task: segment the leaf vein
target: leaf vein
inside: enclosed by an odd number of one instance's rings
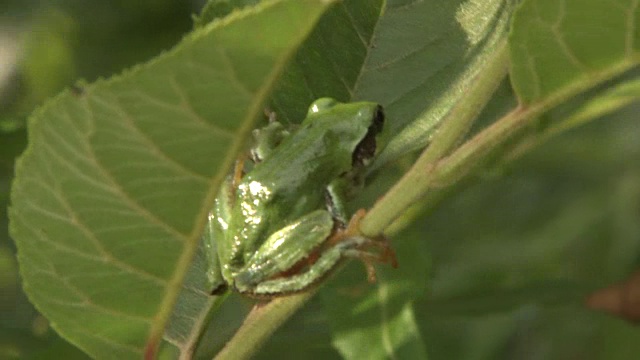
[[[127,112],[123,106],[112,106],[100,100],[96,99],[99,102],[101,102],[103,106],[113,109],[126,122],[125,126],[137,135],[136,140],[145,144],[144,149],[148,150],[153,155],[158,159],[165,162],[178,171],[197,178],[209,180],[208,178],[186,167],[186,166],[172,158],[161,149],[152,138],[137,126],[132,116]]]
[[[97,168],[108,182],[111,184],[111,188],[120,195],[119,197],[125,201],[131,208],[135,210],[149,221],[156,224],[175,236],[175,238],[185,241],[189,238],[189,234],[184,234],[175,228],[161,220],[158,217],[132,198],[122,187],[108,170],[98,159],[92,149],[88,149],[89,152]]]
[[[349,8],[346,6],[344,2],[340,3],[340,4],[344,9],[346,14],[349,18],[350,20],[349,22],[353,28],[356,32],[364,48],[367,49],[368,45],[366,40],[363,34],[362,35],[355,24],[355,19],[351,13],[349,12]]]
[[[585,73],[590,71],[589,67],[580,60],[573,51],[570,47],[565,38],[560,28],[562,22],[566,15],[566,0],[561,0],[558,2],[560,7],[558,13],[558,17],[554,23],[550,27],[557,40],[560,47],[571,63],[579,70]]]
[[[54,192],[52,193],[66,210],[70,217],[68,222],[73,226],[81,230],[87,238],[95,247],[103,257],[103,262],[112,264],[112,265],[130,273],[148,280],[151,280],[162,286],[166,286],[167,282],[166,280],[139,268],[133,266],[120,260],[105,248],[102,243],[88,227],[78,218],[77,214],[67,201],[62,192]],[[48,239],[50,242],[55,243],[52,239]]]
[[[225,137],[231,138],[235,137],[235,133],[232,131],[216,125],[216,124],[208,121],[198,113],[195,110],[188,99],[186,94],[180,85],[173,76],[170,81],[172,87],[177,94],[180,100],[180,106],[182,107],[186,114],[190,115],[194,120],[208,128],[212,129],[216,134],[219,134]]]
[[[223,61],[226,63],[226,67],[228,71],[224,73],[229,74],[229,78],[233,84],[235,84],[238,89],[245,93],[245,96],[250,99],[254,98],[256,94],[248,89],[245,84],[242,83],[239,78],[234,66],[234,62],[232,61],[227,53],[223,47],[218,47],[218,52],[222,57]]]
[[[111,315],[126,317],[143,321],[147,323],[151,323],[151,319],[137,315],[135,315],[119,311],[100,305],[94,302],[89,295],[79,290],[75,285],[71,284],[68,277],[62,276],[60,274],[55,268],[55,266],[52,266],[52,272],[46,272],[36,268],[33,273],[43,273],[51,276],[60,281],[67,288],[79,298],[84,301],[81,303],[74,303],[63,301],[57,301],[53,302],[51,297],[42,298],[41,301],[68,306],[75,304],[79,304],[73,306],[89,307],[94,308],[98,311]]]

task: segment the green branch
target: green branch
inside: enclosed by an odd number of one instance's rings
[[[274,332],[292,315],[310,299],[315,293],[315,289],[301,294],[278,298],[276,298],[265,304],[256,304],[239,329],[233,337],[217,355],[214,359],[219,360],[233,359],[233,360],[249,358],[255,354],[270,336]]]
[[[482,109],[491,98],[499,85],[506,75],[508,68],[508,48],[505,40],[503,44],[478,75],[472,87],[468,89],[466,97],[452,108],[443,120],[441,126],[437,131],[432,142],[405,176],[378,201],[363,220],[361,224],[361,230],[364,234],[373,235],[381,233],[408,208],[423,197],[432,184],[433,171],[441,158],[445,156],[456,146],[475,120]]]
[[[465,102],[452,110],[444,121],[434,140],[408,172],[374,206],[363,220],[361,226],[361,231],[368,235],[380,234],[412,206],[419,203],[423,206],[431,205],[430,201],[440,199],[438,195],[484,164],[501,147],[513,139],[523,129],[533,124],[539,116],[573,97],[621,74],[633,67],[633,63],[625,62],[598,73],[594,73],[527,107],[518,107],[486,128],[448,155],[446,154],[463,134],[462,131],[479,112],[481,108],[490,98],[502,78],[501,71],[505,74],[508,61],[505,47],[494,56],[469,92]],[[580,124],[592,119],[603,112],[593,111],[587,115],[581,114]],[[615,108],[624,106],[629,101],[618,101]],[[474,112],[470,110],[470,105],[477,106]],[[610,103],[608,110],[613,108]],[[563,130],[571,127],[566,125]]]

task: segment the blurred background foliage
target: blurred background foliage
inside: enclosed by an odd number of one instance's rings
[[[640,105],[634,105],[556,138],[514,162],[474,179],[465,189],[443,200],[438,208],[423,210],[424,215],[397,238],[399,256],[416,256],[431,264],[429,274],[416,274],[424,269],[400,268],[401,275],[429,276],[414,304],[415,318],[429,354],[433,359],[627,359],[640,352],[640,330],[625,321],[589,311],[582,306],[583,296],[591,290],[622,280],[638,267],[640,248],[640,124],[637,120]],[[197,13],[205,1],[167,0],[113,1],[61,0],[55,1],[16,0],[1,1],[0,30],[0,358],[86,358],[81,352],[56,336],[22,293],[15,257],[15,248],[8,236],[6,209],[14,159],[26,146],[25,124],[27,115],[46,99],[68,86],[113,75],[170,47],[192,28],[191,14]],[[317,297],[276,335],[259,356],[304,351],[308,358],[336,356],[321,301]],[[485,112],[494,115],[515,102],[507,83]],[[396,177],[382,175],[378,181],[391,183]],[[546,116],[562,116],[562,108]]]

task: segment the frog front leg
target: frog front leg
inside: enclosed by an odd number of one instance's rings
[[[225,233],[232,215],[232,211],[234,200],[234,190],[241,179],[244,159],[240,157],[236,162],[233,173],[226,178],[221,187],[216,197],[212,210],[209,212],[202,237],[204,247],[205,257],[208,265],[206,274],[207,276],[209,291],[211,295],[220,295],[226,292],[228,285],[227,279],[229,270],[223,270],[222,263],[220,257],[221,250],[226,255],[225,260],[226,268],[231,267],[234,263],[233,259],[237,260],[242,252],[234,243],[225,242]]]
[[[280,123],[270,116],[270,121],[268,125],[259,129],[255,129],[253,132],[254,140],[254,144],[250,150],[250,158],[255,163],[261,162],[267,159],[275,148],[287,137],[290,135],[289,131]]]

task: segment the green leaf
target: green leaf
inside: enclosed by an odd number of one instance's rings
[[[465,89],[471,85],[478,74],[506,38],[514,0],[436,1],[417,1],[398,0],[390,2],[375,34],[375,47],[368,58],[353,95],[354,99],[380,102],[385,108],[388,119],[385,130],[385,138],[389,143],[377,160],[376,167],[392,161],[405,153],[423,148],[430,142],[432,134],[451,107],[465,98]]]
[[[636,25],[640,20],[640,8],[631,0],[618,1],[602,0],[528,0],[523,2],[514,15],[512,32],[510,37],[511,59],[511,77],[514,88],[523,104],[528,105],[546,98],[557,96],[565,92],[574,92],[592,87],[638,64],[637,50],[640,37]]]
[[[94,357],[131,358],[154,354],[197,246],[200,234],[217,188],[259,115],[275,79],[290,56],[312,28],[320,15],[329,5],[328,1],[281,0],[267,2],[204,27],[187,37],[171,51],[118,77],[88,86],[80,93],[65,92],[34,114],[29,123],[30,145],[18,164],[12,192],[11,232],[18,246],[20,266],[26,290],[32,301],[61,335]]]
[[[636,79],[631,79],[614,85],[609,88],[599,92],[597,96],[590,97],[586,100],[582,99],[578,105],[572,106],[572,111],[567,115],[555,120],[546,128],[526,135],[516,148],[507,155],[511,158],[515,158],[535,146],[538,146],[551,138],[559,135],[571,129],[582,126],[595,119],[613,112],[640,100],[640,80]]]
[[[188,354],[192,355],[195,351],[201,336],[207,325],[207,321],[210,320],[209,311],[225,299],[222,297],[214,297],[202,290],[207,288],[208,284],[206,277],[207,265],[204,252],[201,246],[193,258],[192,263],[184,279],[184,284],[177,299],[164,335],[164,340],[175,347],[184,356]]]
[[[618,84],[604,91],[597,97],[583,104],[579,107],[569,116],[565,120],[554,127],[554,132],[559,132],[569,128],[573,128],[582,125],[592,119],[614,111],[628,105],[638,101],[640,98],[640,79],[634,79]]]
[[[365,60],[374,50],[374,31],[380,18],[384,0],[346,0],[340,2],[324,16],[302,46],[277,83],[271,102],[272,109],[276,112],[279,121],[287,123],[300,123],[306,115],[308,106],[319,97],[330,97],[346,102],[354,100],[354,93],[363,73]],[[363,99],[369,101],[374,99]]]

